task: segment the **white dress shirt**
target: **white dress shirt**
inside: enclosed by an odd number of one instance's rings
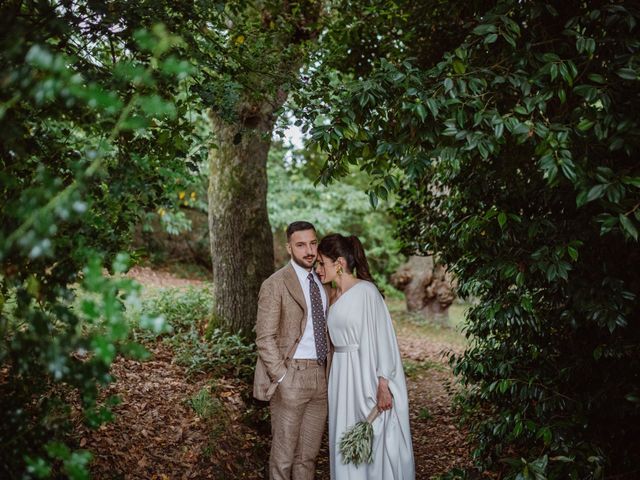
[[[291,263],[297,275],[301,285],[307,307],[307,320],[304,332],[297,348],[292,358],[301,359],[316,359],[317,357],[313,327],[313,323],[310,294],[310,286],[308,276],[310,272],[305,269],[292,260]],[[326,312],[327,302],[326,293],[316,273],[312,268],[313,278],[319,289],[323,306],[323,312]]]

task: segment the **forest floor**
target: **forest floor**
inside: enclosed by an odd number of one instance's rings
[[[95,479],[264,479],[268,459],[269,439],[268,410],[265,403],[253,400],[248,386],[240,381],[188,376],[185,368],[174,363],[172,349],[161,342],[145,346],[153,355],[146,361],[118,358],[111,369],[115,380],[103,392],[105,398],[116,394],[121,402],[113,408],[114,420],[93,431],[77,423],[76,434],[79,445],[93,452],[92,474]],[[405,312],[403,303],[396,300],[388,302],[396,327],[407,378],[410,400],[410,414],[417,480],[428,480],[453,468],[469,466],[469,448],[451,405],[455,389],[454,380],[444,352],[461,352],[464,345],[462,336],[450,328],[428,326]],[[179,278],[173,273],[137,267],[129,273],[147,288],[186,287],[192,285],[207,286],[202,280]],[[319,458],[316,479],[329,479],[326,436]]]

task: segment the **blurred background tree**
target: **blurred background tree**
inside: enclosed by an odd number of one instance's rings
[[[333,232],[338,232],[348,235],[356,234],[361,239],[365,247],[372,271],[379,285],[383,287],[391,294],[394,290],[389,281],[390,277],[403,261],[404,257],[400,252],[400,242],[395,238],[396,224],[385,208],[373,209],[365,192],[368,176],[357,169],[353,169],[343,182],[329,186],[319,185],[316,181],[324,156],[307,150],[289,152],[280,148],[277,143],[270,153],[268,166],[269,184],[268,198],[269,216],[274,233],[276,266],[282,266],[290,259],[285,249],[286,239],[285,231],[288,224],[297,219],[302,219],[312,222],[316,227],[320,237]]]

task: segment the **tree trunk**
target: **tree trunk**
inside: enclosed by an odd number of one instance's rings
[[[408,311],[421,313],[429,321],[437,324],[446,325],[448,317],[448,309],[455,298],[455,285],[451,275],[446,272],[446,268],[441,265],[435,265],[433,257],[410,256],[406,264],[402,265],[391,277],[392,284],[404,292]]]
[[[213,281],[214,311],[213,321],[229,332],[240,333],[247,339],[253,339],[258,295],[261,284],[274,270],[273,239],[267,211],[267,179],[266,166],[274,122],[272,114],[273,105],[265,103],[248,109],[253,114],[249,117],[243,115],[238,123],[228,123],[214,113],[210,114],[215,136],[215,146],[211,148],[209,156],[210,180],[208,192],[210,237]]]
[[[244,14],[230,15],[228,27],[235,32],[251,31],[253,41],[244,43],[244,35],[235,36],[234,46],[228,53],[239,66],[230,69],[234,75],[241,75],[243,79],[239,94],[230,109],[231,97],[224,101],[227,118],[221,116],[214,105],[210,113],[216,145],[210,150],[209,159],[210,168],[209,201],[209,223],[212,263],[214,306],[214,322],[229,331],[242,333],[248,340],[253,340],[258,295],[261,284],[274,270],[273,239],[267,213],[267,182],[266,165],[275,119],[274,113],[283,105],[306,57],[308,44],[316,38],[323,27],[319,22],[324,3],[312,0],[297,3],[283,2],[248,4]]]

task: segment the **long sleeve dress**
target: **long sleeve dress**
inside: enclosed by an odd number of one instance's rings
[[[388,310],[380,293],[374,284],[366,281],[360,281],[347,290],[330,308],[327,320],[334,351],[328,385],[329,405],[329,438],[331,478],[337,480],[415,480],[415,468],[409,423],[408,398],[404,372],[396,337]],[[387,378],[393,398],[393,409],[383,412],[373,423],[373,463],[356,465],[343,463],[339,450],[339,442],[345,430],[366,418],[377,402],[378,377]]]

